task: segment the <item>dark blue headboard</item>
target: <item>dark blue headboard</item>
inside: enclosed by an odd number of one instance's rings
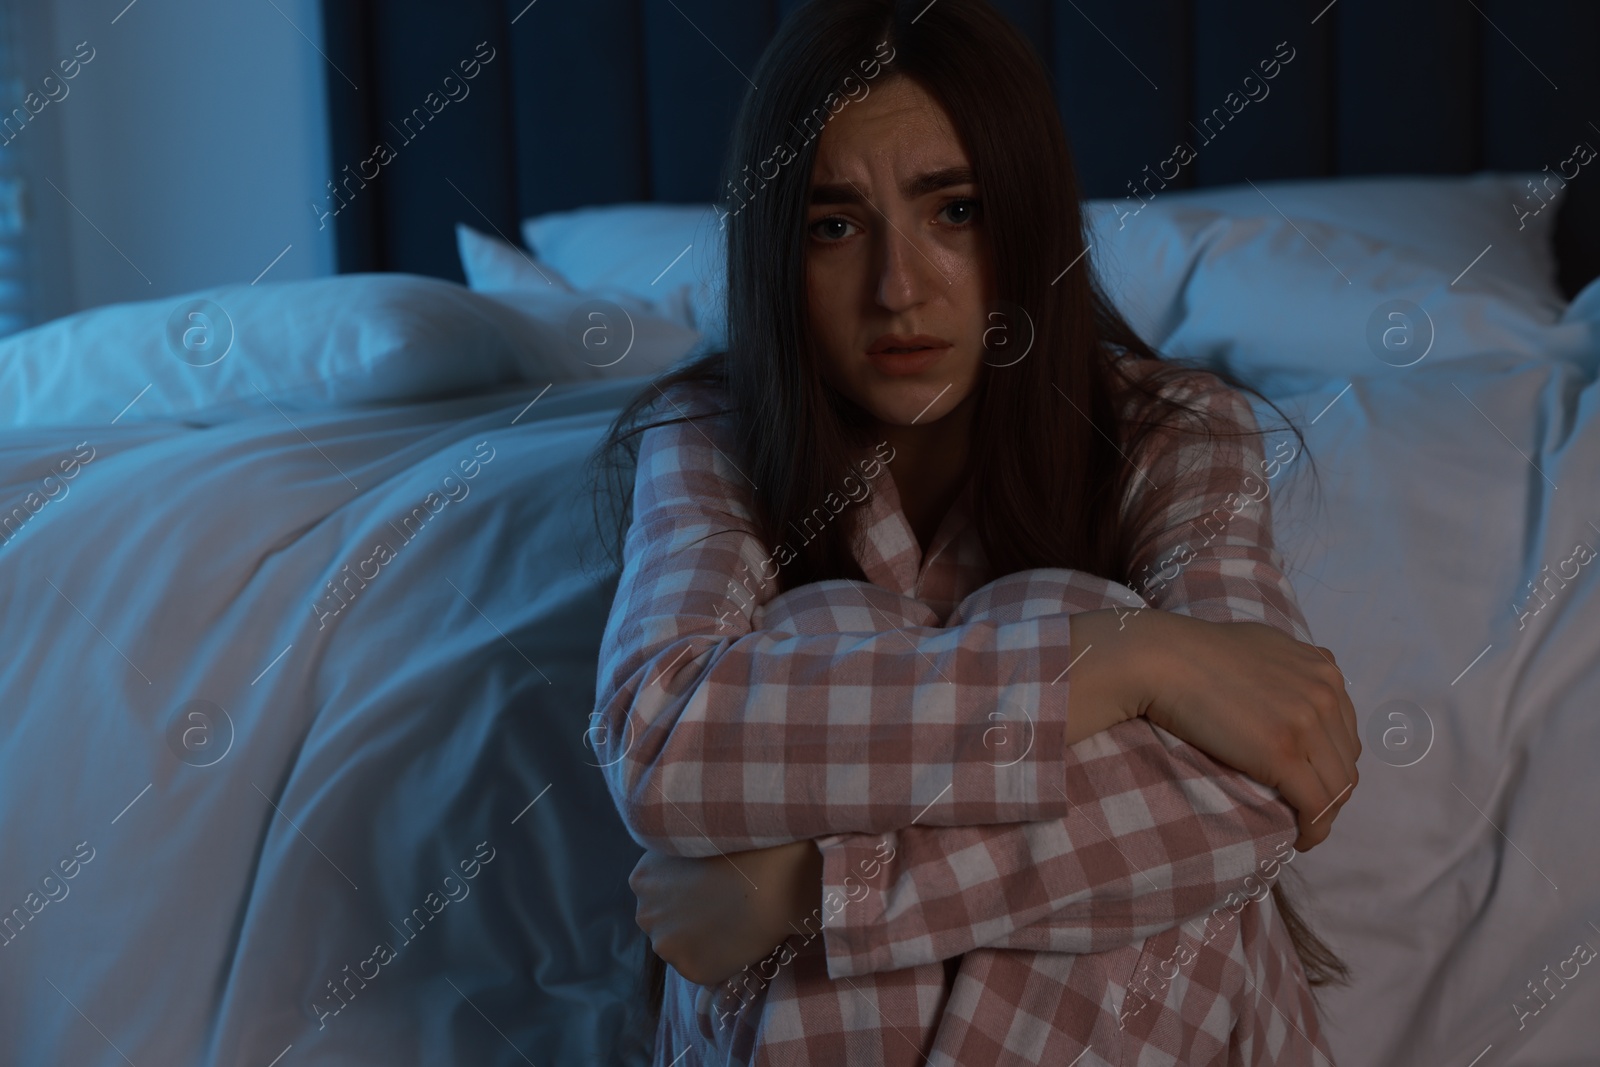
[[[725,140],[758,55],[793,0],[328,0],[324,5],[333,176],[340,193],[318,204],[335,229],[341,271],[395,270],[461,279],[452,233],[457,220],[517,240],[519,219],[546,211],[621,201],[707,202],[713,198]],[[1265,100],[1248,106],[1179,174],[1178,186],[1331,175],[1557,169],[1580,140],[1600,147],[1599,4],[1585,0],[1141,0],[995,0],[1048,62],[1087,197],[1126,196],[1127,183],[1168,157],[1177,141],[1196,139],[1191,124],[1216,106],[1284,40],[1296,51]],[[1570,295],[1600,270],[1600,167],[1597,161],[1573,178],[1556,230],[1562,285]]]

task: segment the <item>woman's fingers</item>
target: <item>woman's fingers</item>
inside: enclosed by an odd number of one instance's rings
[[[1312,690],[1310,698],[1322,736],[1311,736],[1310,743],[1312,761],[1324,783],[1330,790],[1337,804],[1342,804],[1353,788],[1358,776],[1357,765],[1359,738],[1354,735],[1354,711],[1347,694],[1343,676],[1328,649],[1312,646],[1326,666],[1317,665],[1327,688]]]
[[[1303,845],[1296,846],[1307,850],[1327,837],[1338,810],[1353,788],[1354,761],[1341,747],[1344,730],[1335,704],[1330,696],[1326,700],[1316,699],[1291,726],[1285,726],[1290,741],[1282,748],[1288,765],[1280,790],[1296,809]]]
[[[1249,622],[1215,623],[1174,614],[1176,644],[1187,644],[1186,653],[1167,660],[1184,668],[1159,673],[1143,715],[1216,759],[1277,787],[1296,812],[1300,835],[1297,848],[1308,849],[1328,838],[1332,824],[1356,786],[1361,748],[1357,718],[1342,674],[1330,650],[1301,641],[1266,624]]]
[[[1296,811],[1299,834],[1294,847],[1300,851],[1308,851],[1326,838],[1331,828],[1331,821],[1325,818],[1317,819],[1318,814],[1332,798],[1321,778],[1309,761],[1303,761],[1283,777],[1278,787],[1285,799]]]
[[[628,879],[637,898],[636,923],[646,933],[656,954],[681,976],[697,984],[715,986],[745,966],[760,961],[791,933],[790,915],[822,894],[821,854],[810,840],[715,857],[695,858],[671,856],[646,850]],[[764,887],[758,892],[747,890],[752,883]]]
[[[1358,762],[1362,749],[1359,726],[1355,709],[1347,688],[1340,691],[1341,705],[1341,710],[1346,730],[1352,741],[1354,756]]]
[[[1291,776],[1284,780],[1294,791],[1280,787],[1286,798],[1296,808],[1303,844],[1295,847],[1305,850],[1326,839],[1338,812],[1353,790],[1355,771],[1354,764],[1335,741],[1335,736],[1343,736],[1343,725],[1336,719],[1331,726],[1325,717],[1319,714],[1304,729],[1300,743],[1303,749]]]
[[[1357,779],[1356,753],[1344,725],[1341,708],[1336,706],[1333,711],[1324,714],[1320,721],[1323,733],[1321,740],[1323,748],[1329,751],[1337,763],[1337,772],[1332,772],[1336,780],[1325,782],[1342,801],[1349,793]]]
[[[1332,651],[1322,646],[1313,646],[1339,673],[1339,683],[1337,692],[1339,697],[1339,713],[1344,730],[1344,735],[1350,743],[1346,749],[1350,754],[1353,763],[1359,755],[1361,747],[1359,733],[1359,726],[1353,703],[1349,696],[1347,684],[1342,671],[1338,666]]]

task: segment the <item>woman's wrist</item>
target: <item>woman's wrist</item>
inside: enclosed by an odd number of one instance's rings
[[[1071,683],[1068,741],[1072,743],[1124,721],[1144,715],[1170,684],[1172,665],[1180,654],[1177,650],[1185,640],[1184,617],[1156,609],[1106,608],[1072,615],[1072,655],[1075,661],[1068,678]]]
[[[795,929],[804,930],[808,921],[815,922],[821,911],[822,906],[824,867],[823,857],[815,841],[808,841],[797,843],[802,846],[798,869],[793,883],[794,891],[789,914],[790,925]]]
[[[759,920],[763,929],[768,931],[774,947],[797,931],[806,929],[806,922],[816,923],[823,894],[824,860],[814,840],[804,840],[749,854],[762,856],[760,868],[750,872],[762,889],[754,897],[762,916]]]
[[[1133,634],[1127,678],[1126,697],[1133,709],[1132,716],[1145,716],[1177,683],[1178,669],[1184,659],[1194,624],[1204,622],[1188,616],[1153,608],[1147,608],[1125,615],[1126,630]]]

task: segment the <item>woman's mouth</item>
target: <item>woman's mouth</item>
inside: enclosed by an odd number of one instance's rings
[[[906,375],[918,373],[931,367],[952,346],[945,339],[924,335],[907,336],[899,335],[884,335],[876,340],[866,352],[867,357],[881,373],[892,375]]]

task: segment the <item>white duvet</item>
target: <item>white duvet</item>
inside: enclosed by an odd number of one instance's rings
[[[578,463],[630,386],[577,387],[529,387],[441,403],[243,419],[201,430],[169,422],[0,431],[0,501],[57,489],[0,548],[0,813],[0,909],[0,1061],[9,1064],[245,1064],[483,1064],[640,1062],[642,1044],[625,1019],[639,944],[626,877],[638,853],[619,825],[584,739],[610,585],[579,568],[574,522],[587,517]],[[88,454],[67,481],[57,464]]]
[[[1600,560],[1600,389],[1592,372],[1568,362],[1486,358],[1388,372],[1313,388],[1263,383],[1303,412],[1308,444],[1323,474],[1320,504],[1297,482],[1275,518],[1314,637],[1336,652],[1365,727],[1361,782],[1329,841],[1303,858],[1323,930],[1356,971],[1351,987],[1325,994],[1326,1017],[1341,1064],[1392,1067],[1422,1063],[1572,1067],[1600,1062],[1600,966],[1573,962],[1600,948],[1600,849],[1594,841],[1598,805],[1591,788],[1600,754]]]

